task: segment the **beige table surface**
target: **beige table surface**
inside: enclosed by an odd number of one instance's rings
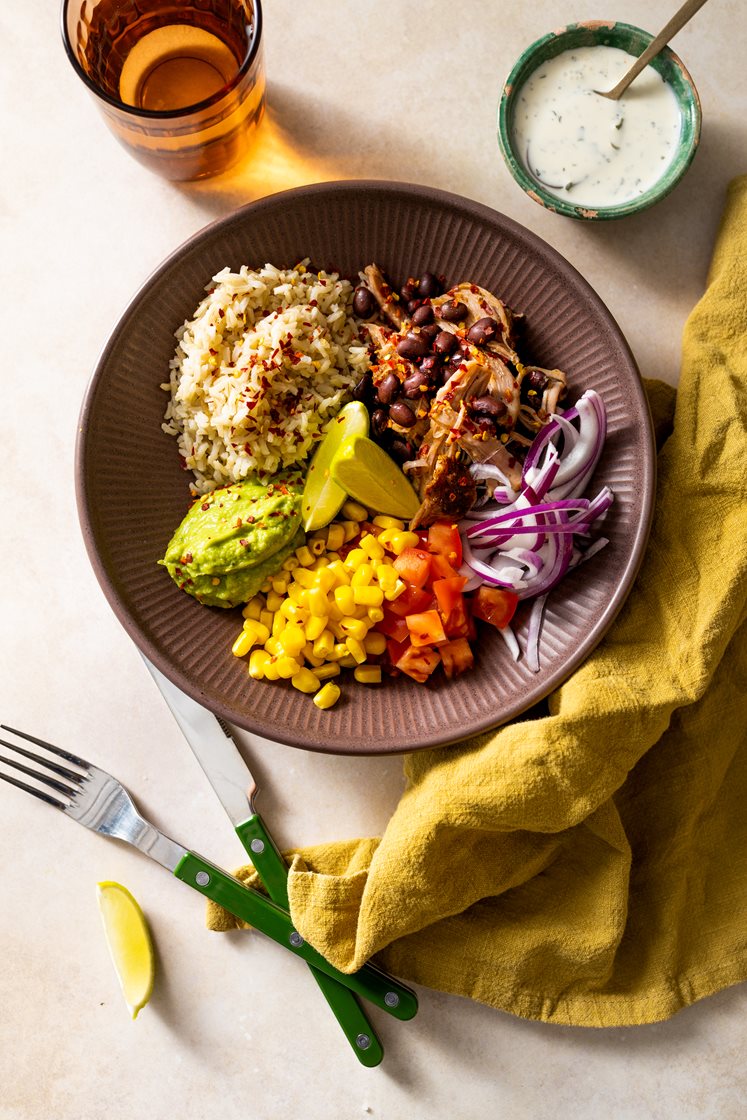
[[[705,118],[701,149],[685,182],[657,208],[624,224],[582,225],[545,214],[516,188],[497,155],[493,124],[501,82],[522,48],[546,31],[576,18],[618,18],[657,31],[677,0],[628,0],[611,5],[573,0],[422,2],[399,0],[265,0],[270,113],[254,164],[221,180],[181,187],[162,182],[128,158],[111,138],[62,52],[56,0],[4,0],[0,7],[2,347],[2,533],[0,718],[87,753],[128,783],[154,821],[228,867],[241,863],[242,849],[125,634],[106,604],[84,554],[74,506],[72,457],[79,404],[99,349],[133,291],[166,254],[206,223],[247,201],[303,182],[362,177],[422,182],[481,200],[530,227],[564,254],[596,288],[622,326],[644,372],[676,383],[683,321],[701,292],[727,181],[747,168],[746,6],[743,0],[713,0],[674,43],[699,84]],[[407,1026],[374,1014],[388,1052],[383,1066],[371,1072],[356,1065],[308,974],[272,944],[252,935],[219,936],[204,931],[202,902],[138,854],[94,836],[5,785],[0,788],[0,1116],[2,1120],[159,1118],[249,1120],[399,1117],[735,1120],[747,1114],[747,987],[731,989],[658,1026],[593,1032],[528,1022],[458,999],[422,989],[420,1017]],[[380,833],[401,791],[401,760],[322,757],[245,738],[265,790],[262,805],[282,844]],[[158,950],[158,980],[153,1000],[135,1024],[129,1021],[108,959],[95,900],[95,883],[104,878],[128,883],[148,912]]]

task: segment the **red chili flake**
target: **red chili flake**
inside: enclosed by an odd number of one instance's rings
[[[249,543],[249,541],[243,538],[239,540],[239,544],[244,547],[248,547]]]
[[[234,526],[239,529],[242,525],[242,521],[241,517],[237,517],[236,522],[235,520]]]
[[[254,515],[248,515],[245,519],[246,523],[248,524],[252,524],[254,523],[256,519]]]
[[[309,306],[312,307],[317,307],[319,302],[315,299],[311,299],[309,302]]]
[[[191,564],[193,560],[193,556],[191,552],[186,552],[181,558],[181,563],[185,565]]]
[[[225,318],[225,313],[223,309],[219,309],[218,312],[221,319]]]
[[[210,507],[209,502],[204,502],[201,506],[201,511],[205,511],[209,510]]]
[[[217,356],[217,352],[215,349],[211,348],[209,348],[209,353],[213,356]]]

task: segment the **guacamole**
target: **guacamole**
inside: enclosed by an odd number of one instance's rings
[[[248,601],[257,593],[267,577],[275,574],[294,549],[302,545],[305,538],[301,526],[301,500],[304,478],[297,472],[288,471],[276,474],[267,483],[252,475],[242,482],[216,490],[194,502],[169,543],[162,563],[179,587],[202,603],[213,606],[229,608]]]

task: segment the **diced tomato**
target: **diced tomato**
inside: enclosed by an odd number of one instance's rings
[[[435,580],[432,585],[439,609],[444,617],[459,604],[463,601],[462,589],[467,582],[466,578],[458,576]]]
[[[442,555],[454,569],[458,569],[462,564],[463,552],[458,526],[455,522],[440,520],[430,526],[428,532],[428,547],[430,552]]]
[[[428,580],[431,568],[431,556],[428,551],[416,548],[405,548],[399,556],[394,560],[393,565],[401,579],[417,588],[422,588]]]
[[[403,652],[395,664],[397,668],[420,683],[424,683],[437,667],[441,659],[440,653],[431,647],[416,647],[410,644]]]
[[[434,552],[431,556],[431,580],[449,579],[458,577],[458,572],[448,561],[444,555]]]
[[[450,679],[474,667],[474,658],[472,650],[466,638],[462,637],[442,644],[438,647],[442,660],[446,677]]]
[[[446,636],[440,614],[436,609],[424,612],[407,615],[406,621],[413,646],[419,647],[436,644],[446,640]]]
[[[432,593],[427,590],[418,588],[408,584],[403,592],[392,602],[387,603],[388,610],[402,617],[412,613],[417,613],[431,607],[434,601]]]
[[[482,585],[476,591],[472,600],[472,611],[475,617],[482,619],[499,629],[505,628],[511,620],[515,612],[519,600],[517,595],[513,592],[499,588]]]
[[[409,638],[409,632],[405,618],[391,611],[389,603],[384,608],[384,618],[376,624],[375,628],[396,642],[402,642]]]
[[[396,667],[397,663],[404,655],[408,648],[410,648],[409,635],[408,631],[408,637],[402,641],[398,641],[391,638],[387,639],[387,658],[391,665]]]

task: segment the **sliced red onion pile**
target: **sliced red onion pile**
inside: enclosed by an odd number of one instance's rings
[[[535,438],[524,463],[520,491],[516,494],[498,468],[489,464],[475,464],[471,469],[476,479],[494,479],[497,483],[491,502],[472,510],[460,524],[464,553],[463,575],[469,577],[465,590],[472,590],[483,583],[515,591],[521,600],[534,599],[529,621],[526,653],[529,669],[539,672],[539,640],[546,597],[567,572],[608,544],[605,537],[590,543],[591,528],[604,518],[614,499],[610,487],[605,487],[591,500],[582,496],[601,455],[606,435],[606,412],[601,398],[592,390],[587,390],[574,407],[554,416]],[[514,633],[500,630],[515,660],[521,655]]]

